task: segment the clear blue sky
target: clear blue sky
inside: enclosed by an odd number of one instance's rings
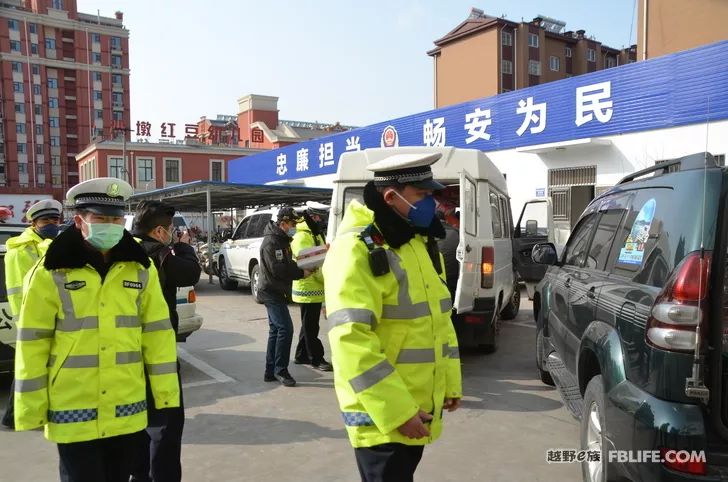
[[[79,11],[113,17],[115,10],[124,11],[124,22],[130,33],[131,91],[132,125],[139,119],[153,122],[153,136],[158,137],[160,122],[195,123],[201,115],[237,114],[237,98],[249,93],[279,96],[280,117],[286,119],[341,123],[361,126],[430,109],[433,105],[433,63],[425,53],[432,48],[434,40],[443,36],[467,17],[471,7],[481,8],[488,14],[516,21],[529,20],[540,14],[565,21],[569,30],[583,29],[607,45],[620,48],[636,42],[635,0],[554,0],[547,2],[531,0],[450,1],[428,0],[320,0],[239,1],[231,0],[78,0]]]

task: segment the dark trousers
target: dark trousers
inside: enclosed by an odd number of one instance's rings
[[[397,443],[389,443],[365,448],[355,448],[355,455],[362,482],[413,482],[414,473],[422,457],[424,446],[413,446]]]
[[[319,322],[322,303],[302,303],[300,307],[302,325],[295,354],[295,360],[306,363],[310,362],[316,365],[324,361],[324,350],[323,345],[318,336],[320,328]]]
[[[137,452],[140,439],[144,432],[82,442],[58,444],[60,478],[61,482],[128,482]]]
[[[288,368],[293,337],[293,325],[287,304],[283,301],[266,301],[265,304],[268,316],[269,324],[269,335],[267,347],[265,375],[277,375],[288,370]]]
[[[185,418],[181,382],[178,364],[178,378],[180,385],[180,408],[174,408],[156,409],[148,378],[147,379],[148,426],[139,446],[139,452],[130,482],[181,482],[181,453],[182,437]]]
[[[9,428],[14,428],[14,378],[11,384],[9,396],[6,409],[4,413],[0,422],[3,425]]]

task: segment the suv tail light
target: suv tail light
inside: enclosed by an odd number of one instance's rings
[[[188,303],[195,303],[196,301],[196,294],[194,290],[195,289],[193,289],[188,292]]]
[[[489,289],[493,287],[494,275],[494,247],[483,247],[481,255],[481,287]]]
[[[688,255],[677,267],[653,305],[647,325],[646,334],[647,343],[657,348],[670,351],[694,351],[697,343],[703,341],[696,339],[696,327],[707,320],[708,297],[710,267],[712,256],[711,252],[705,251],[702,257],[700,252],[694,252]],[[701,333],[705,332],[701,325]]]

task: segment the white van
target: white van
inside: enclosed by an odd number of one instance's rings
[[[455,295],[453,320],[462,345],[475,345],[487,353],[497,349],[498,319],[513,319],[517,314],[520,301],[520,294],[512,260],[512,217],[505,177],[482,151],[468,149],[413,147],[393,148],[378,148],[346,153],[341,156],[334,184],[328,230],[329,239],[334,237],[348,203],[355,198],[361,201],[364,185],[374,177],[366,166],[390,156],[403,153],[441,153],[442,157],[432,167],[434,178],[441,183],[459,190],[460,223],[457,256],[459,263],[459,273]]]

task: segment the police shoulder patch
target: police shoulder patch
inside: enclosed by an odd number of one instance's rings
[[[126,288],[131,288],[140,290],[143,288],[143,284],[141,282],[137,282],[126,280],[123,281],[123,286]]]
[[[276,250],[275,251],[275,256],[278,261],[282,261],[284,259],[284,255],[283,250],[279,249],[278,249]]]
[[[68,290],[77,290],[87,285],[85,281],[76,280],[76,281],[69,282],[64,284],[64,287]]]

